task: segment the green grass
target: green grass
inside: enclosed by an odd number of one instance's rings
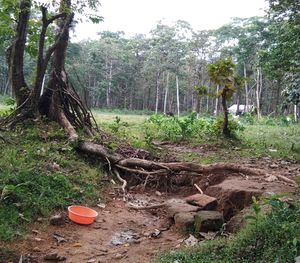
[[[210,145],[216,149],[203,153],[205,154],[193,153],[188,153],[180,152],[176,153],[180,159],[188,161],[194,161],[206,164],[217,162],[234,162],[236,158],[243,159],[267,157],[274,158],[280,158],[290,160],[300,161],[300,123],[296,124],[286,124],[277,119],[264,119],[259,123],[250,124],[244,123],[244,131],[236,131],[236,138],[226,139],[221,136],[211,135],[203,135],[190,138],[180,142],[182,145],[193,146],[205,144]],[[102,113],[98,111],[95,115],[99,124],[110,132],[114,132],[120,138],[129,141],[137,147],[149,147],[146,142],[148,133],[154,136],[161,133],[152,125],[143,125],[150,116],[142,115],[117,115],[109,113]],[[120,116],[120,122],[116,126],[116,116]],[[154,137],[155,140],[162,140],[157,137]]]
[[[1,114],[7,111],[12,107],[8,105],[7,106],[7,101],[10,100],[10,97],[6,96],[1,96],[0,94],[0,117],[1,115]]]
[[[157,258],[155,262],[160,263],[232,263],[236,262],[243,263],[255,263],[276,262],[295,263],[294,258],[300,255],[300,226],[299,222],[300,214],[300,208],[299,204],[291,206],[278,201],[273,201],[273,211],[265,216],[258,215],[256,223],[249,224],[235,236],[228,238],[220,238],[216,240],[202,242],[202,244],[192,249],[184,249],[177,251],[173,251]]]
[[[100,180],[103,173],[98,164],[88,163],[68,144],[63,131],[54,123],[43,123],[13,132],[2,133],[2,135],[7,141],[7,143],[0,141],[1,150],[0,157],[0,240],[11,240],[18,237],[21,237],[29,222],[35,221],[38,217],[47,217],[57,209],[65,209],[68,205],[73,204],[84,203],[93,204],[101,192]]]
[[[293,160],[300,161],[300,124],[291,124],[287,126],[281,125],[272,126],[264,124],[258,124],[254,125],[247,125],[245,130],[237,135],[241,141],[246,149],[248,149],[249,157],[254,156],[258,157],[267,156],[274,158],[292,159]]]

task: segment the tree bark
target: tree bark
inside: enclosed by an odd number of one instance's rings
[[[180,104],[179,89],[179,82],[177,74],[176,77],[176,90],[177,106],[177,115],[179,119],[180,113]]]
[[[167,112],[167,102],[169,87],[169,72],[167,72],[166,85],[165,91],[164,102],[164,114],[168,113]]]
[[[30,16],[31,4],[31,0],[22,0],[20,3],[20,10],[19,15],[16,32],[15,40],[12,47],[10,60],[10,64],[11,70],[10,69],[11,77],[10,77],[12,84],[12,93],[16,96],[17,108],[21,106],[27,101],[30,91],[25,81],[24,72],[23,70],[24,66],[24,56],[27,34],[28,24]]]
[[[247,74],[246,65],[244,62],[244,79],[245,95],[245,112],[248,112],[249,102],[249,94],[248,87]]]
[[[156,79],[156,93],[155,97],[156,95],[155,100],[155,114],[159,113],[158,112],[159,98],[160,79],[159,81],[160,77],[160,72],[157,72]]]
[[[256,99],[257,115],[257,119],[260,120],[261,118],[260,101],[261,92],[262,88],[262,81],[261,70],[259,66],[257,69],[257,77],[256,94]]]
[[[218,108],[219,100],[218,96],[216,96],[215,105],[214,115],[217,116],[218,114]],[[217,87],[216,94],[220,93],[219,92],[219,88],[220,88],[218,84]]]
[[[229,121],[228,120],[228,111],[226,99],[227,95],[227,89],[225,86],[224,88],[221,96],[222,100],[222,104],[224,115],[223,131],[223,135],[228,136],[230,135],[230,131],[228,125]]]
[[[112,77],[112,72],[113,64],[111,59],[110,61],[109,72],[108,81],[108,85],[106,93],[106,104],[107,108],[110,108],[111,106],[111,93]]]

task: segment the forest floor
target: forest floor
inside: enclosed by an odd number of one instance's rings
[[[244,174],[225,173],[213,174],[199,178],[192,178],[192,182],[168,191],[161,189],[148,189],[144,190],[140,187],[130,188],[125,203],[119,188],[113,185],[103,187],[102,181],[110,181],[103,175],[102,179],[96,178],[101,171],[96,163],[85,164],[83,160],[64,143],[63,133],[52,128],[41,126],[36,129],[30,129],[22,133],[22,138],[16,133],[12,135],[3,134],[10,142],[4,150],[0,163],[3,174],[18,174],[22,172],[35,173],[41,178],[54,177],[58,186],[62,188],[55,198],[61,202],[57,207],[64,207],[73,202],[85,203],[97,210],[99,215],[95,223],[89,226],[83,226],[73,223],[66,218],[63,225],[58,226],[49,224],[49,219],[52,214],[34,218],[25,232],[22,230],[20,238],[9,241],[0,241],[0,246],[6,250],[0,250],[0,263],[19,262],[20,255],[29,260],[23,262],[49,262],[42,259],[47,255],[56,254],[67,259],[63,262],[71,263],[114,262],[124,262],[141,263],[152,262],[156,256],[167,251],[177,250],[186,246],[188,235],[178,230],[168,216],[164,208],[143,210],[134,210],[128,207],[127,203],[147,205],[162,203],[171,198],[177,198],[182,199],[198,192],[192,184],[196,183],[208,195],[217,198],[218,202],[217,210],[222,212],[229,227],[234,230],[243,222],[243,218],[238,221],[230,219],[235,217],[238,213],[251,204],[253,196],[260,196],[271,193],[295,193],[295,187],[271,176],[281,175],[294,180],[300,173],[300,165],[298,161],[288,158],[274,158],[266,147],[267,154],[252,157],[242,148],[232,145],[228,148],[221,144],[203,143],[199,145],[192,143],[157,143],[157,147],[176,159],[207,163],[213,161],[226,160],[231,163],[237,163],[250,168],[257,168],[265,171],[266,176],[256,176]],[[126,116],[130,128],[138,129],[145,117]],[[61,175],[70,180],[71,188],[62,181]],[[107,126],[113,121],[114,116],[109,114],[106,121]],[[85,201],[90,199],[94,200],[99,197],[97,191],[103,191],[97,201]],[[65,214],[66,209],[61,209],[56,212]],[[64,203],[65,196],[69,196],[68,203]],[[47,190],[43,190],[44,197],[48,195]],[[64,197],[58,195],[65,190]],[[80,192],[72,196],[75,190]],[[2,239],[7,239],[3,234]]]
[[[99,214],[96,222],[89,226],[82,226],[67,220],[63,226],[54,226],[49,224],[46,218],[32,224],[26,238],[20,241],[15,241],[9,244],[9,248],[31,259],[29,262],[48,262],[43,260],[44,256],[55,253],[66,258],[66,262],[72,263],[83,262],[122,262],[143,263],[152,262],[153,258],[159,254],[168,250],[177,250],[185,246],[184,240],[189,236],[179,231],[167,217],[164,209],[142,210],[134,210],[127,207],[118,189],[110,188],[102,196],[100,207],[93,207]],[[244,174],[213,174],[207,177],[194,181],[203,189],[205,194],[216,197],[219,203],[218,208],[228,220],[244,208],[250,205],[252,196],[258,196],[268,193],[293,193],[296,189],[287,183],[258,176],[248,176]],[[170,193],[154,191],[144,191],[132,189],[128,194],[130,203],[141,203],[145,205],[161,203],[171,198],[182,198],[198,192],[192,187],[177,188],[176,193]],[[258,161],[243,161],[243,165],[263,169],[269,175],[284,175],[291,179],[300,173],[300,165],[281,160],[275,161],[267,158]],[[171,151],[178,151],[178,146],[173,148],[169,146]],[[231,228],[235,229],[234,223],[230,222]],[[188,151],[187,147],[183,148]]]

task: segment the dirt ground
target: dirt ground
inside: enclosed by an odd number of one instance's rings
[[[52,226],[47,220],[35,223],[31,226],[31,230],[24,240],[12,243],[8,246],[23,255],[30,255],[33,262],[50,262],[43,259],[46,254],[56,253],[66,258],[65,262],[72,263],[112,262],[146,263],[151,261],[155,255],[167,250],[174,249],[184,246],[183,240],[186,236],[175,229],[174,225],[165,217],[164,209],[142,210],[135,210],[128,208],[127,204],[117,192],[111,189],[102,201],[102,208],[96,206],[99,215],[95,223],[89,226],[78,225],[69,221],[63,226]],[[227,221],[245,207],[251,204],[252,196],[260,196],[267,193],[291,193],[295,192],[295,187],[285,182],[275,179],[271,175],[283,175],[291,179],[300,173],[300,165],[281,160],[275,161],[268,159],[256,160],[244,162],[244,166],[265,169],[267,176],[250,176],[243,174],[212,174],[204,178],[199,178],[196,182],[204,191],[208,195],[216,197],[219,203],[218,210],[223,212],[224,216]],[[187,186],[179,189],[174,193],[161,193],[154,190],[150,192],[129,192],[129,202],[143,205],[160,203],[172,197],[180,198],[198,192],[193,186]],[[125,242],[117,238],[124,238],[125,234]],[[131,237],[126,240],[127,234]]]
[[[137,211],[128,208],[122,198],[118,198],[111,191],[105,204],[105,208],[94,207],[99,214],[96,222],[88,226],[79,225],[67,220],[66,224],[62,226],[53,226],[46,222],[36,223],[31,226],[32,230],[24,240],[20,242],[15,242],[9,246],[23,255],[31,255],[32,262],[44,262],[43,257],[48,254],[57,253],[61,256],[67,257],[65,262],[71,263],[88,262],[134,262],[136,263],[149,262],[153,256],[165,250],[178,247],[182,241],[182,235],[170,227],[170,222],[160,215],[155,211]],[[146,194],[135,194],[131,195],[132,203],[136,200],[143,201],[144,204],[149,203],[159,203],[167,197],[164,194],[161,196]],[[112,244],[113,236],[121,232],[133,233],[133,240],[124,241],[124,244],[116,245]],[[55,235],[62,238],[62,242],[57,242]]]

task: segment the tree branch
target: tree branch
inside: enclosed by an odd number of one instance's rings
[[[71,13],[65,23],[63,29],[57,38],[54,44],[47,50],[44,62],[45,65],[47,65],[53,53],[59,44],[64,35],[67,31],[68,30],[71,23],[73,19],[74,15],[74,13]]]
[[[50,25],[51,24],[56,20],[60,18],[64,18],[67,14],[64,12],[53,16],[47,20],[47,24]]]

